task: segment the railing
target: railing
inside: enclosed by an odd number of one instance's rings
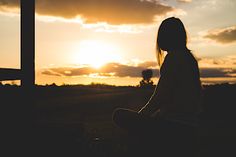
[[[19,69],[14,69],[0,68],[0,81],[11,80],[21,80],[22,76],[21,78],[21,70]]]
[[[14,69],[0,68],[0,81],[13,80],[21,80],[21,86],[28,88],[33,87],[35,83],[35,0],[21,0],[20,4],[21,12],[21,69]]]

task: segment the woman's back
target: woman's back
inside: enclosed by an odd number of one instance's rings
[[[199,78],[199,71],[197,61],[189,51],[181,51],[177,52],[172,52],[168,53],[164,62],[161,68],[161,77],[169,77],[168,81],[170,81],[171,87],[171,92],[168,96],[168,101],[160,107],[160,115],[169,118],[176,119],[188,116],[189,115],[194,115],[200,111],[201,84]]]

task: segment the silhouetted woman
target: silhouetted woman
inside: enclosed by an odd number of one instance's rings
[[[169,128],[170,129],[180,125],[194,126],[197,122],[197,118],[196,116],[200,111],[201,84],[200,80],[198,64],[191,52],[187,47],[187,38],[186,31],[183,24],[180,19],[173,17],[164,20],[161,24],[158,31],[156,47],[157,47],[157,56],[160,67],[160,78],[153,94],[148,102],[138,112],[126,109],[116,109],[113,115],[114,122],[120,127],[128,130],[133,133],[139,132],[140,133],[147,134],[154,129],[158,135],[158,131],[164,128]],[[163,62],[164,56],[163,51],[167,52]]]

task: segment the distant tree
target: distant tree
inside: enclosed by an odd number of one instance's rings
[[[68,86],[69,85],[63,82],[61,86],[66,87],[64,86]]]
[[[56,83],[52,83],[52,84],[46,86],[54,87],[57,87],[57,84]]]
[[[142,76],[143,78],[140,82],[140,87],[151,87],[153,85],[153,81],[150,79],[153,77],[153,73],[152,69],[147,69],[142,71]]]

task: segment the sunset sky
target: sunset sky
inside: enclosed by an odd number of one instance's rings
[[[152,68],[154,72],[156,82],[159,75],[158,67],[156,61],[155,50],[156,34],[161,21],[168,17],[172,16],[179,17],[184,23],[188,33],[188,46],[199,61],[199,65],[201,69],[201,78],[203,83],[236,82],[236,0],[36,0],[36,84],[50,84],[54,82],[58,84],[89,84],[92,82],[97,82],[118,85],[137,85],[141,79],[141,71],[148,68]],[[20,68],[20,27],[19,0],[0,0],[0,68]]]

